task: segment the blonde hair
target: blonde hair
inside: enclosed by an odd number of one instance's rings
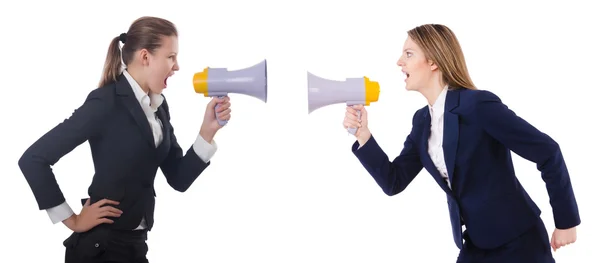
[[[437,65],[442,74],[442,81],[447,84],[449,89],[465,88],[475,90],[477,89],[471,79],[467,68],[463,52],[458,40],[454,33],[446,26],[438,24],[426,24],[413,28],[407,32],[409,37],[423,50],[425,57]]]

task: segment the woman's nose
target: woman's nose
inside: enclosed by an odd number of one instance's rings
[[[403,66],[404,65],[404,61],[403,63],[402,58],[400,58],[399,60],[398,58],[397,65],[399,66]]]

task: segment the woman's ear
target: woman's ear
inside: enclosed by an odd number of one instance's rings
[[[432,60],[428,60],[428,62],[430,65],[430,69],[433,71],[437,69],[438,69],[438,67]]]
[[[147,49],[141,49],[138,54],[139,59],[143,66],[148,66],[149,64],[149,53]]]

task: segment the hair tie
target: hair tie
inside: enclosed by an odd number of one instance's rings
[[[123,33],[119,35],[119,40],[124,44],[125,44],[127,36],[127,34],[125,33]]]

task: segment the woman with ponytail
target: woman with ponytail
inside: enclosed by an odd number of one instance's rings
[[[83,104],[68,118],[45,134],[29,147],[19,160],[19,165],[35,197],[40,210],[46,210],[53,223],[61,222],[74,232],[64,243],[66,250],[65,261],[69,263],[82,262],[148,262],[146,256],[148,248],[146,244],[147,232],[153,228],[155,202],[154,179],[159,167],[170,186],[177,191],[184,192],[209,165],[216,148],[213,138],[220,128],[216,115],[223,120],[230,120],[230,103],[228,97],[212,99],[208,104],[196,141],[184,152],[177,141],[170,119],[169,107],[162,91],[167,87],[167,79],[180,69],[177,61],[178,49],[178,31],[172,22],[154,17],[142,17],[133,22],[128,31],[113,38],[110,44],[99,87],[91,91]],[[89,198],[82,200],[83,208],[79,214],[74,213],[66,201],[51,168],[58,160],[86,141],[90,144],[95,169],[95,173],[88,190]]]

